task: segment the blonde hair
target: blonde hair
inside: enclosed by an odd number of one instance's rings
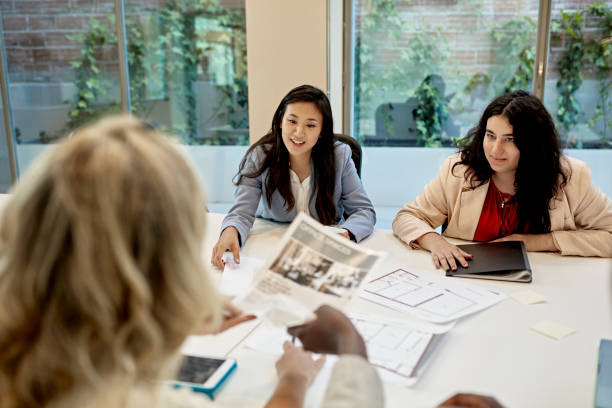
[[[168,137],[155,131],[134,117],[121,116],[106,119],[76,132],[39,160],[17,185],[3,211],[0,227],[0,407],[44,406],[79,391],[101,392],[108,383],[124,376],[128,385],[157,377],[195,325],[208,318],[212,326],[218,322],[220,302],[209,280],[200,252],[204,233],[205,202],[198,180],[185,157]]]

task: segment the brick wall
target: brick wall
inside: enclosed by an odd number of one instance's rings
[[[114,14],[114,0],[48,0],[40,1],[18,0],[0,0],[9,75],[12,82],[69,81],[74,80],[70,62],[78,58],[81,43],[69,40],[67,36],[85,32],[88,28],[90,19],[95,18],[114,32],[114,27],[107,17]],[[117,71],[117,51],[115,46],[101,46],[96,53],[96,57],[100,62],[103,70],[113,73]],[[146,13],[166,4],[168,0],[126,0],[126,11],[128,15],[136,13]],[[244,0],[219,0],[219,5],[233,9],[244,8]]]
[[[406,28],[403,32],[402,37],[395,46],[389,42],[382,42],[377,45],[376,59],[382,69],[395,59],[400,51],[406,48],[415,34],[413,27],[422,21],[433,36],[436,29],[440,30],[442,37],[446,39],[449,50],[448,62],[470,76],[477,73],[486,73],[491,66],[500,63],[495,61],[492,47],[491,32],[494,26],[502,24],[518,16],[527,16],[537,23],[539,1],[535,0],[474,0],[470,1],[450,0],[413,0],[407,3],[397,2],[398,10]],[[552,18],[559,18],[562,11],[574,11],[588,6],[593,0],[566,0],[553,2]],[[566,39],[557,40],[551,39],[550,57],[548,67],[552,79],[558,74],[557,64],[562,54]],[[369,9],[370,0],[356,0],[354,10],[358,36],[361,32],[360,24]],[[584,36],[589,38],[599,33],[594,18],[588,16],[585,21]]]
[[[77,58],[81,44],[70,40],[66,36],[83,32],[88,28],[90,19],[95,18],[114,31],[107,17],[113,13],[114,0],[48,0],[40,1],[18,0],[0,0],[10,77],[12,81],[71,81],[73,76],[69,63]],[[401,16],[407,22],[422,21],[431,28],[440,27],[442,36],[446,38],[450,52],[449,63],[455,65],[469,75],[487,71],[491,65],[495,64],[490,35],[492,25],[506,22],[518,15],[528,16],[537,22],[538,0],[509,0],[505,1],[489,0],[413,0],[409,3],[398,3]],[[387,43],[379,45],[377,58],[381,66],[396,58],[398,53],[408,45],[414,33],[407,29],[396,46]],[[128,14],[140,11],[152,10],[165,4],[168,0],[126,0],[126,10]],[[100,47],[96,56],[102,63],[103,69],[116,72],[116,48],[112,46]],[[552,18],[560,16],[560,10],[573,10],[586,7],[591,1],[585,0],[567,0],[553,3]],[[553,78],[556,74],[556,64],[563,52],[564,40],[551,42],[549,68]],[[356,0],[355,5],[357,27],[361,22],[368,0]],[[244,8],[244,0],[219,0],[220,5],[230,8]],[[595,21],[587,17],[585,35],[589,36],[596,32]]]

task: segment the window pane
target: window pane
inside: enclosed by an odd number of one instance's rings
[[[114,0],[94,0],[86,2],[78,2],[67,0],[49,1],[23,1],[1,2],[9,74],[12,109],[17,140],[19,144],[43,144],[53,141],[79,126],[106,113],[118,111],[120,104],[117,68],[117,53],[115,31],[112,19]]]
[[[10,189],[11,183],[11,179],[10,166],[7,143],[5,133],[3,117],[3,105],[1,97],[0,99],[0,193],[4,194]]]
[[[553,3],[551,44],[545,93],[545,104],[557,122],[564,147],[585,148],[612,148],[612,78],[611,74],[612,62],[612,2],[574,1],[559,1]]]
[[[248,144],[248,105],[246,51],[246,25],[244,0],[208,1],[193,0],[181,1],[158,1],[126,0],[126,25],[127,29],[132,109],[143,117],[177,135],[187,144]]]
[[[50,1],[0,1],[2,13],[13,116],[20,173],[24,172],[30,164],[47,145],[80,126],[109,113],[119,112],[120,104],[116,39],[113,18],[114,0],[92,0],[88,1],[54,0]]]
[[[539,2],[535,0],[521,1],[443,1],[439,2],[388,0],[353,0],[353,23],[354,53],[353,135],[366,145],[413,146],[448,146],[461,137],[476,123],[485,107],[492,98],[509,90],[532,88],[536,28]]]

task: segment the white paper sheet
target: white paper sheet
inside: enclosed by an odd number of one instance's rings
[[[349,317],[364,339],[368,351],[369,361],[378,368],[383,381],[402,386],[410,386],[416,383],[420,373],[417,369],[433,339],[435,334],[427,330],[425,325],[414,324],[367,314],[357,313],[348,313]],[[245,345],[250,348],[262,352],[277,355],[282,354],[282,343],[293,340],[284,327],[273,326],[264,323],[255,330],[245,341]],[[336,361],[334,359],[328,358],[326,365]],[[301,345],[299,339],[295,338],[295,345]]]
[[[255,278],[265,264],[265,260],[257,258],[247,257],[245,256],[240,258],[240,264],[236,264],[234,261],[233,255],[228,253],[224,255],[224,259],[226,262],[222,275],[219,289],[223,294],[231,296],[236,296],[244,294],[250,287]]]
[[[209,357],[222,357],[230,355],[233,349],[245,339],[261,322],[259,319],[247,321],[215,335],[189,335],[181,347],[181,354]]]
[[[362,298],[378,303],[396,310],[408,313],[421,319],[436,323],[446,323],[482,310],[495,304],[506,298],[505,294],[487,289],[471,284],[442,279],[436,280],[424,277],[417,273],[401,269],[397,269],[365,284],[361,294]]]

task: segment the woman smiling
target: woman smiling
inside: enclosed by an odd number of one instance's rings
[[[348,145],[336,140],[333,133],[333,121],[330,103],[324,92],[312,86],[303,85],[293,89],[283,98],[274,115],[270,132],[250,147],[240,164],[236,184],[236,201],[222,223],[222,233],[213,250],[211,264],[223,269],[222,255],[228,249],[239,263],[239,247],[244,243],[256,215],[281,222],[291,222],[301,210],[326,225],[340,224],[341,234],[358,242],[372,233],[376,218],[375,212],[358,175]]]
[[[560,154],[558,135],[550,115],[538,99],[525,91],[516,91],[496,98],[486,108],[478,125],[469,131],[466,144],[460,152],[447,158],[435,179],[431,181],[413,203],[404,205],[393,222],[393,232],[413,248],[423,248],[430,251],[435,266],[456,269],[457,261],[465,267],[471,255],[451,244],[435,232],[435,228],[447,222],[444,236],[476,241],[507,240],[523,241],[528,251],[551,251],[566,255],[612,257],[612,207],[609,199],[590,181],[590,171],[584,162]]]

